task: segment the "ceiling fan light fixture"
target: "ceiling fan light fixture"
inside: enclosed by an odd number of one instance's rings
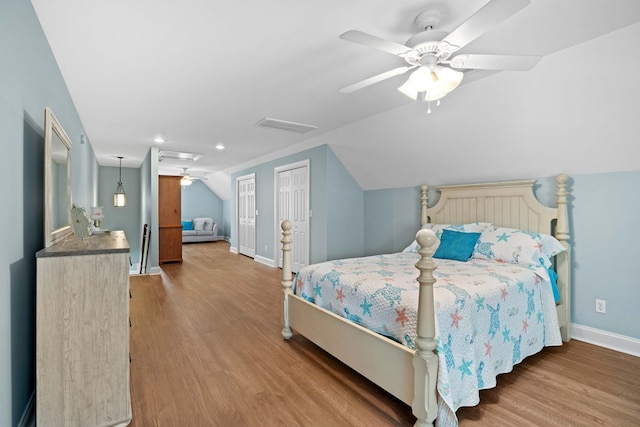
[[[423,101],[434,101],[442,98],[457,87],[464,77],[463,73],[449,68],[437,65],[432,67],[422,66],[412,73],[408,79],[398,90],[405,95],[414,100],[418,100],[418,94],[423,92]]]
[[[415,102],[418,98],[418,92],[413,86],[408,79],[404,84],[396,89],[404,95],[414,100]]]
[[[445,92],[448,93],[452,91],[457,88],[462,81],[464,76],[464,72],[454,70],[448,67],[440,67],[440,65],[436,71],[439,79],[440,86],[443,87]]]
[[[192,184],[193,182],[193,181],[190,177],[184,176],[180,181],[180,185],[183,186],[188,186]]]

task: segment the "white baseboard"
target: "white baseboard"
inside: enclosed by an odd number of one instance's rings
[[[151,267],[148,274],[153,275],[160,275],[162,272],[161,268],[158,266],[156,267]]]
[[[134,265],[130,267],[129,274],[130,276],[139,275],[140,275],[139,270],[140,272],[140,263],[134,263]]]
[[[19,427],[27,427],[35,425],[35,421],[34,417],[35,413],[35,390],[31,395],[29,400],[17,425]]]
[[[275,261],[272,259],[271,259],[257,255],[254,258],[255,261],[268,266],[271,267],[275,267]]]
[[[230,252],[236,254],[238,254],[239,253],[237,248],[233,246],[230,246]]]
[[[574,339],[614,350],[635,356],[640,357],[640,339],[617,334],[574,323],[572,326],[571,338]]]

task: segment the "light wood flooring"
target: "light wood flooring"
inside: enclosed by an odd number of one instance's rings
[[[161,426],[411,426],[415,421],[410,408],[339,362],[301,336],[296,335],[288,342],[281,337],[281,309],[280,270],[262,265],[242,255],[230,254],[227,241],[183,245],[183,264],[164,264],[162,276],[131,277],[131,357],[132,427]],[[549,348],[517,365],[512,373],[499,376],[497,388],[482,391],[480,406],[459,409],[460,426],[640,426],[640,359],[574,340],[560,347]]]

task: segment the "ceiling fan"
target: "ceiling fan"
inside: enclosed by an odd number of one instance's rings
[[[183,172],[179,175],[182,176],[181,182],[180,180],[182,186],[187,186],[192,184],[194,180],[207,180],[207,178],[203,176],[198,176],[192,175],[187,172],[189,168],[183,168]]]
[[[390,70],[343,88],[339,92],[350,93],[382,81],[414,70],[406,82],[398,88],[400,92],[414,100],[437,101],[456,88],[464,77],[463,70],[477,69],[482,70],[502,70],[525,71],[530,69],[539,62],[540,56],[514,55],[453,54],[463,47],[530,4],[530,0],[491,0],[474,14],[450,33],[432,30],[440,21],[441,13],[438,8],[427,9],[416,16],[416,23],[423,31],[410,38],[404,45],[377,37],[357,30],[350,30],[339,36],[341,39],[369,47],[398,56],[404,59],[407,65]]]

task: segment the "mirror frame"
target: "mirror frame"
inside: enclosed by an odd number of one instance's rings
[[[44,198],[45,196],[44,235],[45,247],[49,247],[54,244],[64,239],[72,233],[71,220],[72,197],[71,174],[71,148],[72,144],[70,139],[54,115],[50,107],[46,107],[45,112],[44,161]],[[53,230],[53,217],[54,197],[52,173],[52,147],[54,132],[66,147],[67,151],[67,191],[66,198],[67,210],[67,222],[65,226]]]

